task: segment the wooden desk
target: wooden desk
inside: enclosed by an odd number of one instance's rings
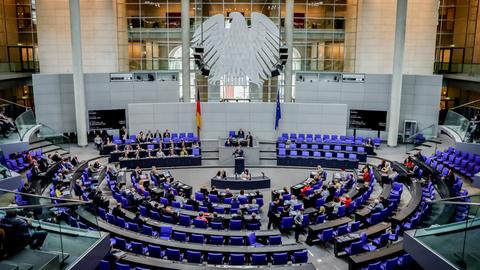
[[[349,257],[348,262],[349,266],[349,270],[356,270],[366,266],[371,263],[376,262],[380,260],[384,261],[387,259],[395,257],[403,254],[404,252],[403,246],[403,242],[397,242],[397,243],[389,246],[372,251],[352,256]]]
[[[388,229],[390,228],[390,223],[384,222],[382,222],[364,229],[341,236],[335,237],[334,240],[334,254],[338,257],[339,252],[343,252],[344,248],[349,246],[354,242],[359,240],[361,234],[365,232],[368,238],[369,237],[373,237],[379,234],[383,233]]]
[[[202,244],[187,242],[181,242],[173,240],[167,240],[146,235],[121,228],[115,225],[110,224],[103,220],[99,219],[98,224],[99,228],[112,234],[129,240],[143,243],[147,245],[150,244],[162,247],[163,249],[168,248],[173,248],[185,251],[189,250],[198,251],[204,253],[243,253],[247,254],[262,253],[266,253],[268,254],[282,252],[292,253],[296,251],[301,251],[307,248],[301,244],[295,244],[267,246],[262,246],[258,247],[248,246],[220,245]]]
[[[334,228],[342,225],[347,224],[352,221],[353,221],[351,218],[347,217],[344,217],[325,222],[320,224],[310,225],[308,228],[307,243],[310,244],[316,241],[316,235],[322,231],[326,229]]]
[[[119,260],[123,263],[126,263],[132,266],[138,266],[145,267],[151,269],[157,269],[160,265],[164,269],[187,270],[205,269],[206,270],[221,269],[225,269],[225,265],[219,265],[217,266],[211,265],[193,264],[181,262],[177,262],[141,255],[127,253]],[[302,270],[315,270],[314,264],[309,263],[302,264],[282,265],[261,266],[262,269],[269,269]]]

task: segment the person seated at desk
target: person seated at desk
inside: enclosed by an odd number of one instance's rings
[[[409,155],[404,161],[404,166],[410,170],[413,170],[414,166],[414,164],[412,159]]]
[[[221,175],[222,177],[222,173],[220,169],[215,176],[214,178],[218,180],[221,180],[222,179]]]
[[[370,180],[370,174],[368,166],[365,166],[362,171],[363,182],[366,183],[370,182],[371,178]]]
[[[246,135],[247,146],[249,147],[253,147],[253,135],[252,137],[251,132],[248,132],[247,137]]]
[[[42,247],[45,240],[47,236],[47,232],[39,229],[41,227],[33,228],[32,225],[31,220],[27,220],[22,218],[17,217],[17,210],[7,210],[5,215],[0,221],[0,228],[8,228],[9,233],[13,234],[9,237],[16,242],[19,241],[28,243],[31,249],[39,249]]]
[[[233,144],[230,138],[227,138],[226,142],[225,143],[225,147],[232,147],[233,145]]]
[[[203,197],[207,197],[209,193],[208,189],[205,185],[201,187],[199,191],[200,192],[205,196]]]
[[[186,204],[191,205],[192,205],[192,206],[194,210],[194,211],[198,211],[199,203],[199,202],[195,200],[191,197],[189,197],[186,202]]]
[[[312,186],[309,184],[307,185],[305,185],[301,190],[301,197],[304,198],[305,198],[308,191],[311,190],[312,190]]]
[[[133,171],[131,175],[137,180],[139,180],[142,174],[142,171],[138,165],[134,171]]]
[[[237,138],[241,138],[241,139],[245,138],[245,132],[240,128],[238,132],[237,133]]]
[[[259,227],[260,225],[261,227],[261,222],[257,217],[256,213],[254,212],[252,212],[251,217],[251,219],[246,220],[247,225],[248,224],[252,224],[250,225],[255,226],[257,223]]]
[[[175,200],[177,202],[179,202],[181,207],[183,207],[183,206],[186,202],[186,200],[182,191],[179,191],[177,196],[176,194],[174,201]]]
[[[231,216],[231,220],[238,220],[242,221],[241,224],[242,222],[242,227],[243,229],[243,225],[245,221],[245,219],[242,211],[239,209],[237,212],[232,214]]]
[[[347,209],[348,209],[352,201],[352,200],[348,194],[347,194],[341,198],[340,201],[344,204]]]
[[[151,141],[153,139],[153,135],[151,131],[149,130],[148,130],[145,136],[146,141]]]
[[[200,147],[198,141],[196,141],[192,143],[192,149],[195,148],[199,148]]]
[[[182,140],[181,138],[180,148],[182,149],[187,147],[186,143],[183,138]]]
[[[162,135],[160,131],[158,129],[154,132],[153,137],[153,138],[157,138],[162,139]]]
[[[156,157],[159,158],[165,158],[166,156],[164,152],[163,152],[160,148],[156,154]]]
[[[171,135],[168,129],[167,128],[163,134],[163,138],[165,139],[166,138],[170,138],[171,136]]]
[[[204,215],[204,214],[203,212],[199,212],[198,216],[194,219],[196,220],[200,220],[204,222],[206,223],[204,224],[208,224],[208,221]]]
[[[169,155],[167,156],[172,157],[177,157],[177,154],[176,156],[175,151],[173,147],[172,146],[169,150]]]
[[[281,219],[281,218],[285,217],[289,217],[290,215],[290,211],[291,209],[290,204],[285,204],[284,203],[283,208],[280,214],[280,221]]]
[[[187,157],[189,155],[187,149],[184,147],[186,146],[182,147],[181,151],[180,152],[180,157]]]
[[[373,203],[374,204],[369,205],[368,207],[371,211],[372,214],[375,213],[382,211],[384,209],[384,205],[377,199],[375,199]]]
[[[233,193],[231,192],[229,188],[226,188],[224,198],[229,198],[233,197]]]
[[[170,217],[173,219],[173,220],[175,224],[178,220],[178,215],[173,209],[171,206],[166,206],[164,209],[164,211],[162,213],[163,216]]]
[[[112,209],[111,214],[116,217],[118,217],[125,218],[125,214],[121,209],[121,205],[122,204],[118,203],[115,208]]]
[[[285,202],[285,204],[290,204],[292,206],[296,205],[301,204],[300,202],[295,195],[291,195],[291,200]]]
[[[31,187],[29,182],[25,182],[21,188],[20,188],[19,192],[27,194],[35,194],[35,193],[32,187]]]
[[[213,217],[211,221],[212,223],[216,222],[214,223],[222,223],[222,225],[224,221],[223,217],[219,216],[218,215],[215,211],[213,214]]]
[[[263,198],[263,194],[261,194],[258,190],[256,191],[255,192],[254,198],[258,199],[259,198]]]
[[[332,213],[333,215],[337,215],[338,214],[338,210],[339,208],[342,204],[339,198],[337,197],[335,197],[333,201],[334,203]]]
[[[250,174],[248,169],[246,169],[242,172],[241,177],[241,179],[244,180],[251,180],[251,174]]]
[[[378,165],[378,169],[383,173],[388,173],[390,170],[390,163],[385,160],[382,160],[381,164]]]
[[[224,170],[222,170],[221,175],[221,179],[226,179],[227,178],[226,171]]]
[[[326,212],[326,210],[324,206],[320,206],[320,207],[313,215],[313,221],[316,221],[318,216],[321,216],[325,214]]]
[[[365,146],[369,147],[373,147],[374,145],[372,138],[368,137],[365,143]]]
[[[138,143],[143,143],[147,140],[145,140],[145,136],[143,132],[144,131],[140,131],[140,132],[137,136],[136,138]]]
[[[107,167],[106,176],[107,174],[110,179],[111,180],[115,181],[117,178],[118,173],[114,171],[112,167]]]
[[[60,185],[62,184],[58,184],[55,186],[54,193],[56,198],[62,198],[63,196],[63,191],[65,188]]]
[[[210,194],[215,195],[219,196],[218,195],[218,191],[215,186],[212,186],[210,193]]]
[[[425,161],[425,155],[424,157],[421,150],[420,150],[413,156],[416,158],[421,161]]]

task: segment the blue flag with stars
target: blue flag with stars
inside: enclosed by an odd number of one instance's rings
[[[281,112],[280,99],[280,95],[279,91],[277,91],[277,95],[276,108],[276,113],[275,126],[275,130],[277,129],[279,124],[279,120],[281,119]]]

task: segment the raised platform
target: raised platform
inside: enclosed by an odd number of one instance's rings
[[[282,166],[294,166],[315,167],[319,165],[325,168],[337,168],[354,169],[358,168],[359,160],[342,159],[330,158],[332,159],[320,158],[309,158],[299,157],[295,158],[287,157],[277,157],[277,165]]]
[[[239,177],[235,178],[235,176],[230,176],[225,179],[221,179],[211,178],[211,185],[216,187],[218,189],[224,189],[228,188],[232,190],[251,190],[266,189],[271,188],[271,182],[270,178],[261,176],[256,177],[252,177],[251,180],[244,180]]]

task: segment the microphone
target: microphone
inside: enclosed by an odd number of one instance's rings
[[[261,174],[262,172],[262,178],[265,178],[265,174],[262,170]]]

